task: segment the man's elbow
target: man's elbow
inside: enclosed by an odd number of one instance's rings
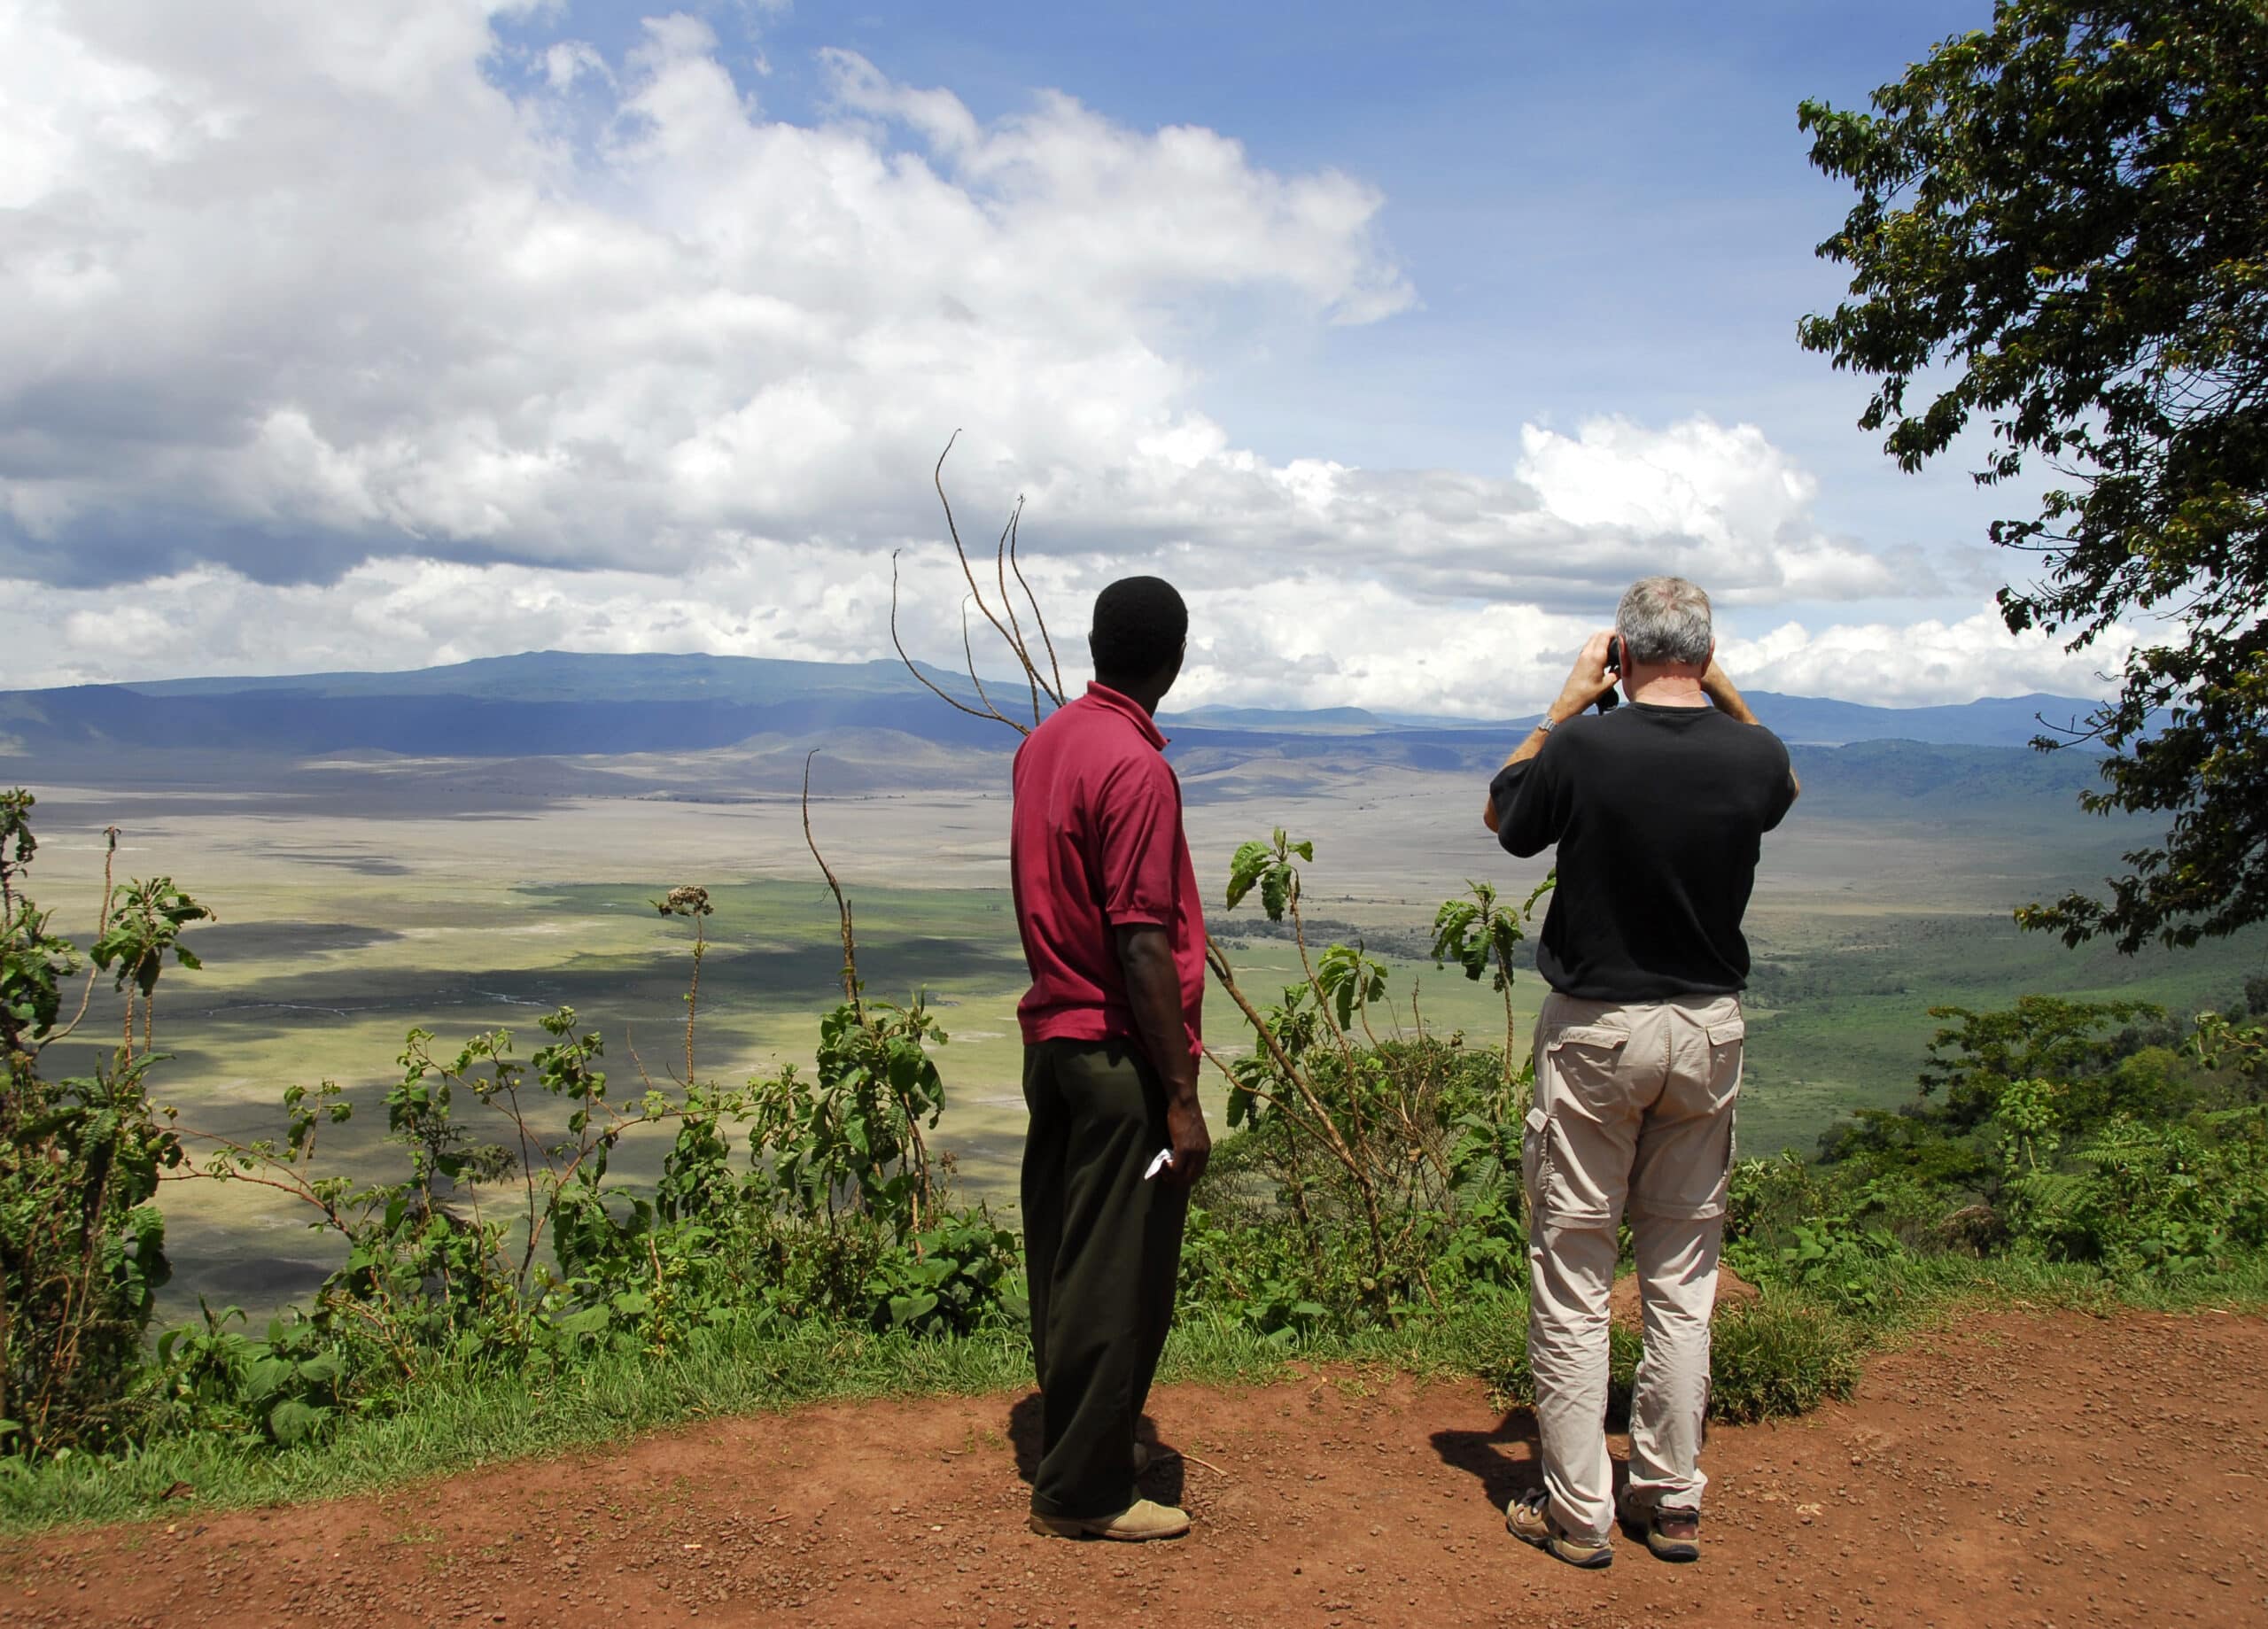
[[[1144,923],[1119,927],[1116,933],[1118,954],[1122,968],[1130,975],[1162,962],[1170,963],[1170,946],[1168,935],[1161,926]]]
[[[1500,818],[1492,795],[1484,802],[1483,823],[1486,829],[1493,834],[1497,833],[1500,826]]]

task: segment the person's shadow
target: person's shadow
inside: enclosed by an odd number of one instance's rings
[[[1521,1406],[1508,1412],[1495,1429],[1487,1431],[1446,1430],[1433,1432],[1431,1440],[1442,1462],[1473,1476],[1492,1507],[1501,1511],[1516,1497],[1542,1486],[1542,1470],[1537,1423],[1532,1408]]]
[[[1146,1414],[1138,1423],[1137,1438],[1151,1449],[1150,1465],[1137,1481],[1139,1495],[1166,1505],[1178,1508],[1184,1493],[1185,1467],[1178,1452],[1159,1442],[1156,1422]],[[1043,1428],[1041,1396],[1035,1391],[1018,1399],[1010,1408],[1006,1431],[1014,1451],[1018,1474],[1028,1485],[1035,1481],[1040,1456]]]
[[[1544,1485],[1539,1427],[1533,1408],[1522,1405],[1509,1411],[1490,1431],[1446,1431],[1433,1432],[1432,1441],[1442,1462],[1474,1476],[1492,1506],[1501,1512],[1515,1496],[1540,1489]],[[1612,1493],[1619,1502],[1630,1474],[1626,1458],[1610,1454]],[[1627,1400],[1611,1398],[1605,1424],[1612,1432],[1627,1430]]]

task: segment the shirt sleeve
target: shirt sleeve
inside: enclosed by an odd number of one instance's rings
[[[1518,857],[1531,857],[1559,841],[1565,821],[1561,780],[1549,737],[1542,752],[1531,758],[1505,765],[1492,781],[1490,797],[1498,818],[1498,838],[1502,847]]]
[[[1177,783],[1164,759],[1153,754],[1128,762],[1103,782],[1097,814],[1101,904],[1105,917],[1115,926],[1169,926],[1176,919],[1180,870],[1181,810]]]
[[[1790,756],[1785,746],[1775,737],[1775,744],[1778,750],[1775,756],[1776,764],[1771,794],[1767,801],[1762,830],[1767,832],[1776,828],[1791,809],[1797,795]]]

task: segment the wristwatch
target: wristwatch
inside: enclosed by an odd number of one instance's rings
[[[1557,722],[1546,709],[1538,723],[1534,726],[1537,733],[1548,734],[1557,726]]]

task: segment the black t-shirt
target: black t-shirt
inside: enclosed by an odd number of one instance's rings
[[[1554,728],[1538,756],[1500,771],[1490,788],[1503,847],[1525,858],[1557,843],[1557,880],[1537,950],[1537,969],[1553,989],[1569,996],[1626,1003],[1740,991],[1751,962],[1741,928],[1764,833],[1778,826],[1795,798],[1789,754],[1778,738],[1761,726],[1739,723],[1712,707],[1682,708],[1631,703],[1603,715],[1583,713]]]

